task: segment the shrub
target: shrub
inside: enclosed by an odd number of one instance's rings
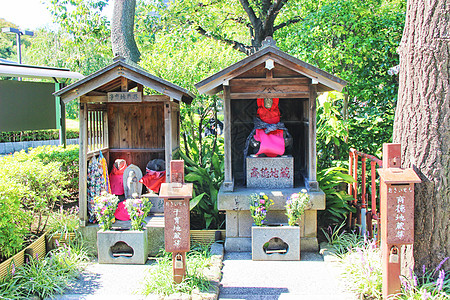
[[[32,149],[28,152],[30,159],[36,158],[40,160],[45,164],[56,161],[61,163],[61,170],[65,175],[66,179],[69,181],[68,189],[71,191],[78,191],[79,165],[79,145],[69,145],[65,148],[61,146],[43,146]]]
[[[18,131],[0,132],[0,142],[15,142],[27,141],[50,140],[55,140],[59,139],[59,130],[55,129],[45,130],[23,131]],[[79,138],[79,132],[76,130],[66,130],[66,138],[68,139]]]
[[[24,238],[29,229],[29,225],[31,224],[31,215],[29,212],[22,209],[20,201],[25,189],[20,185],[14,182],[0,181],[0,260],[8,258],[14,255],[22,249],[22,245],[24,241]]]
[[[347,232],[342,228],[346,225],[345,220],[340,226],[336,225],[333,229],[330,225],[325,232],[322,228],[322,231],[327,241],[330,246],[330,251],[332,251],[334,255],[341,258],[350,250],[355,248],[364,246],[365,242],[359,234],[355,232]]]
[[[352,196],[348,195],[346,191],[341,190],[341,185],[347,183],[355,182],[353,178],[347,174],[343,173],[347,171],[346,169],[338,167],[333,167],[331,168],[324,169],[317,172],[317,180],[320,188],[326,194],[326,210],[320,211],[318,215],[319,219],[319,225],[334,223],[339,225],[346,218],[348,213],[351,211],[355,212],[355,209],[349,205],[349,201],[353,200]]]
[[[56,201],[60,198],[68,195],[66,188],[68,183],[61,169],[61,163],[57,162],[50,162],[45,164],[40,160],[34,158],[22,151],[10,156],[5,156],[0,159],[0,164],[2,167],[0,170],[0,181],[4,182],[8,184],[15,183],[21,186],[21,201],[23,209],[31,211],[35,219],[36,233],[40,234],[44,230],[46,222],[43,218],[53,208]]]

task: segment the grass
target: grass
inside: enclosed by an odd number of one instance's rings
[[[173,279],[171,253],[163,251],[160,254],[155,265],[150,270],[144,281],[144,286],[141,293],[145,295],[154,294],[167,296],[168,295],[179,293],[190,294],[195,291],[204,292],[209,291],[211,284],[207,277],[202,272],[212,264],[209,250],[209,246],[195,245],[187,255],[186,259],[187,263],[187,274],[184,280],[179,284],[174,284]]]
[[[8,276],[0,281],[0,299],[25,299],[30,297],[37,296],[43,299],[48,297],[52,297],[56,294],[62,294],[70,281],[76,278],[85,266],[88,260],[87,253],[82,242],[79,240],[68,245],[64,245],[48,253],[44,259],[28,256],[27,263],[22,266],[17,268],[13,267],[12,275]]]

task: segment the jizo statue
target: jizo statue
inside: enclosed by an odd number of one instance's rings
[[[249,153],[252,153],[258,156],[276,157],[286,154],[291,154],[292,137],[291,136],[284,125],[280,120],[281,114],[278,106],[279,102],[279,98],[258,98],[257,103],[258,107],[257,111],[257,115],[254,120],[254,128],[247,140],[246,148],[244,152],[245,157]],[[250,146],[251,147],[250,152],[248,148]]]
[[[136,175],[134,171],[130,171],[128,176],[127,183],[128,191],[128,195],[138,194],[138,180]]]

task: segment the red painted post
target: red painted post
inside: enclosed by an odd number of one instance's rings
[[[362,198],[361,196],[362,203],[361,207],[362,209],[366,209],[366,158],[364,157],[361,158],[362,162]]]
[[[353,153],[351,149],[349,152],[349,175],[352,176],[353,174]],[[352,183],[348,184],[348,194],[351,195],[352,195],[352,184],[350,184]]]
[[[381,200],[380,198],[381,220],[381,234],[382,268],[383,273],[382,286],[383,299],[387,299],[389,295],[397,294],[401,291],[401,284],[400,280],[401,270],[401,245],[410,244],[414,243],[414,183],[422,182],[412,169],[400,169],[401,155],[401,148],[400,144],[383,144],[383,168],[377,170],[381,178],[380,186]]]

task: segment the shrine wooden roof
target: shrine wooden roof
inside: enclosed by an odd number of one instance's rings
[[[170,97],[176,100],[190,104],[195,96],[191,92],[172,83],[149,73],[136,64],[127,61],[121,57],[116,57],[113,63],[70,85],[54,93],[54,95],[60,97],[66,103],[86,94],[105,95],[109,92],[117,92],[124,91],[123,86],[124,78],[126,81],[126,89],[127,91],[139,85],[147,87],[157,92]]]
[[[280,78],[286,79],[303,77],[318,85],[317,91],[322,92],[335,90],[340,92],[346,86],[347,82],[320,69],[312,65],[298,59],[280,50],[275,46],[269,45],[252,55],[245,58],[194,85],[200,93],[215,94],[223,90],[223,84],[229,84],[229,81],[235,78],[256,78],[261,77],[259,73],[263,71],[266,61],[270,59],[274,62],[274,68],[279,70]],[[276,79],[272,81],[276,84]]]

